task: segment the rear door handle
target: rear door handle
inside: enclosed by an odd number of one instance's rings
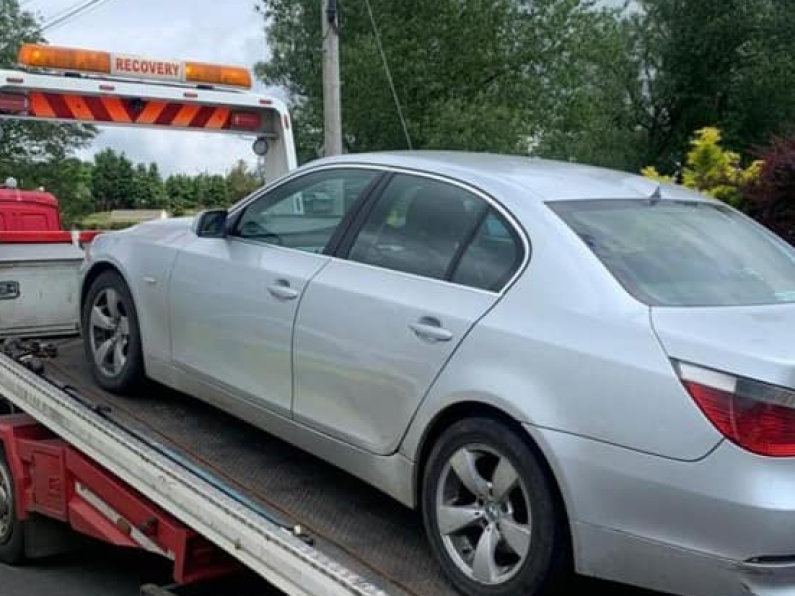
[[[434,343],[439,342],[446,342],[453,339],[453,333],[441,326],[441,322],[437,319],[433,317],[423,317],[418,321],[409,325],[410,329],[421,339]]]
[[[278,280],[267,288],[269,293],[276,298],[280,300],[292,300],[297,298],[300,292],[290,287],[289,281],[282,279]]]

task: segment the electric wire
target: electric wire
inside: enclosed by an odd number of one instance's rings
[[[365,0],[365,2],[368,12],[378,50],[380,54],[390,88],[407,143],[408,149],[413,149],[412,143],[407,124],[394,83],[390,67],[385,53],[382,44],[379,32],[371,5],[370,0]]]
[[[71,21],[80,16],[86,15],[87,11],[95,9],[108,2],[110,0],[86,0],[73,5],[57,14],[45,22],[41,27],[42,31],[52,29],[63,25]]]

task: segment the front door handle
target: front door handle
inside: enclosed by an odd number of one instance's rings
[[[282,279],[278,280],[267,288],[269,293],[276,298],[280,300],[292,300],[297,298],[300,292],[290,287],[289,281]]]
[[[446,342],[453,339],[453,333],[441,326],[441,322],[437,319],[433,317],[423,317],[418,321],[409,325],[410,329],[421,339],[434,343],[439,342]]]

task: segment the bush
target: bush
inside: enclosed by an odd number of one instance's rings
[[[761,162],[753,162],[748,168],[743,168],[739,154],[724,149],[721,144],[722,138],[721,131],[713,127],[707,127],[697,131],[691,142],[691,149],[687,156],[686,165],[682,175],[682,184],[688,188],[697,190],[737,207],[743,207],[745,189],[754,184],[762,168]],[[675,182],[673,177],[661,175],[655,168],[649,167],[642,171],[643,175],[661,182]]]
[[[762,152],[762,159],[758,179],[748,185],[746,190],[747,200],[746,210],[752,217],[778,234],[792,244],[795,244],[795,137],[785,138],[776,138],[768,148]]]

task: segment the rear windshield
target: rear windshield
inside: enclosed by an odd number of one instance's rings
[[[625,288],[640,301],[653,306],[733,306],[795,303],[795,249],[743,215],[723,205],[704,202],[629,200],[551,202],[549,206],[573,229]]]

